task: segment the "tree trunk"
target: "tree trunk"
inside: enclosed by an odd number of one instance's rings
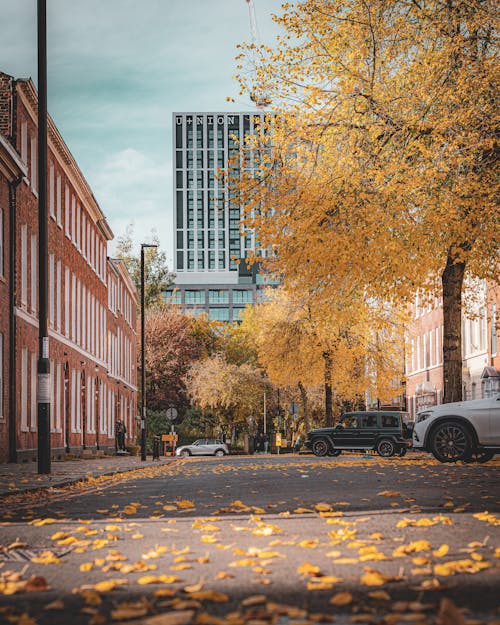
[[[444,392],[443,403],[462,401],[462,292],[465,270],[465,262],[453,262],[452,256],[448,255],[446,266],[442,275],[443,311],[443,372]]]
[[[299,382],[298,387],[300,392],[303,409],[303,414],[305,430],[306,435],[310,430],[310,423],[308,409],[308,401],[307,392],[305,388],[301,382]]]
[[[327,351],[323,353],[323,357],[325,362],[324,374],[325,396],[325,423],[326,427],[333,427],[332,395],[332,360],[331,353]]]

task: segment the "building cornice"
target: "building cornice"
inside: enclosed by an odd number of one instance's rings
[[[51,117],[47,115],[47,131],[49,147],[56,158],[64,169],[85,207],[96,223],[107,240],[112,240],[114,236],[96,199],[88,183]],[[34,124],[37,125],[38,107],[38,94],[31,78],[16,81],[17,91],[19,96]]]
[[[25,165],[18,154],[9,142],[0,134],[0,171],[10,183],[20,176],[27,176],[27,169]]]

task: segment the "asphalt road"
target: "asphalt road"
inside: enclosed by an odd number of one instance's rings
[[[20,593],[0,596],[0,622],[13,622],[24,612],[41,625],[119,622],[144,623],[155,614],[159,623],[298,623],[334,620],[338,623],[403,623],[459,625],[461,616],[453,613],[448,622],[437,616],[444,596],[465,612],[465,618],[472,623],[500,623],[500,460],[484,465],[442,465],[427,457],[409,454],[406,458],[382,459],[375,456],[345,455],[331,460],[309,456],[267,456],[191,459],[110,479],[91,481],[84,487],[59,489],[31,496],[0,499],[0,536],[4,592],[14,589],[4,571],[22,573]],[[21,585],[32,576],[41,576],[51,588],[29,593]]]

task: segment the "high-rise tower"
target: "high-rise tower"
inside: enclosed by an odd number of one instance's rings
[[[240,232],[242,209],[237,196],[228,189],[227,175],[219,176],[219,172],[232,175],[237,174],[240,159],[230,160],[239,154],[239,143],[247,135],[254,133],[255,122],[264,118],[264,113],[173,113],[174,208],[174,254],[175,289],[167,293],[173,303],[181,304],[184,309],[196,313],[207,312],[210,318],[226,321],[237,320],[238,315],[245,305],[254,302],[258,285],[262,280],[255,268],[248,269],[244,260],[255,245],[254,234]],[[248,164],[250,170],[255,166],[251,157]]]

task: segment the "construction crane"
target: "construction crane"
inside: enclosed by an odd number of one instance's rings
[[[245,0],[248,7],[251,39],[253,51],[253,62],[256,69],[259,63],[259,59],[260,37],[258,29],[255,8],[253,0]],[[258,108],[267,108],[271,103],[271,99],[267,96],[265,92],[259,95],[252,92],[250,98]]]

